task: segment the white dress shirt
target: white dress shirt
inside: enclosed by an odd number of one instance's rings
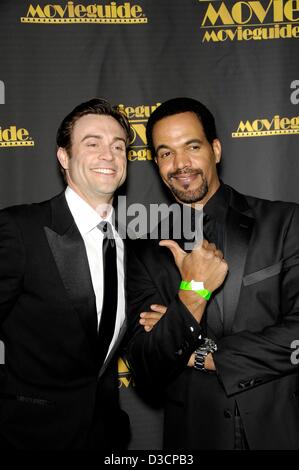
[[[108,350],[107,356],[115,343],[125,318],[125,303],[124,280],[124,246],[123,241],[118,234],[111,222],[113,211],[104,219],[84,200],[73,190],[67,186],[65,193],[66,201],[85,244],[91,277],[96,300],[96,305],[99,325],[101,317],[103,298],[103,261],[102,248],[104,235],[97,227],[99,223],[103,221],[110,222],[115,237],[117,252],[118,297],[116,321],[113,337]]]

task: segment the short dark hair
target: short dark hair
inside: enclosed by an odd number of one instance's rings
[[[56,139],[57,146],[65,149],[71,157],[70,153],[72,142],[72,131],[77,120],[86,115],[90,114],[111,116],[120,124],[126,133],[127,141],[127,145],[129,144],[132,134],[131,127],[127,117],[124,112],[119,106],[115,105],[114,106],[104,99],[100,98],[95,98],[82,103],[77,106],[64,118],[59,127],[57,132]],[[61,171],[65,180],[65,170],[60,166]]]
[[[194,99],[185,97],[179,97],[164,102],[153,112],[149,118],[146,129],[147,144],[154,156],[155,152],[152,137],[154,127],[156,123],[164,118],[169,116],[186,112],[194,112],[197,116],[203,127],[207,139],[210,144],[212,144],[213,140],[217,138],[217,134],[214,116],[208,109],[207,107],[200,102]]]

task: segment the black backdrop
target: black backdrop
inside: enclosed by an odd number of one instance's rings
[[[62,118],[77,104],[95,96],[103,97],[125,108],[135,132],[130,152],[127,187],[128,204],[138,202],[146,204],[165,201],[166,197],[156,176],[145,140],[145,123],[152,110],[162,101],[177,96],[190,96],[203,101],[215,114],[224,151],[221,172],[222,179],[242,192],[262,197],[299,202],[298,180],[299,86],[298,46],[299,30],[299,0],[222,1],[216,0],[175,0],[91,1],[44,1],[0,0],[0,32],[1,50],[0,73],[0,206],[39,201],[50,197],[63,189],[55,157],[55,132]],[[162,412],[147,407],[135,394],[125,363],[120,361],[120,387],[123,404],[130,412],[133,425],[132,448],[160,448]]]

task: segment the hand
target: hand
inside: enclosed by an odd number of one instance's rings
[[[204,240],[197,244],[191,252],[187,254],[174,240],[163,240],[158,243],[162,246],[166,246],[172,253],[183,280],[188,281],[194,280],[203,282],[205,288],[212,292],[222,285],[227,274],[228,270],[228,266],[224,259],[221,251],[217,249],[215,245]]]
[[[158,322],[166,312],[167,311],[167,307],[162,305],[156,304],[154,304],[150,306],[151,310],[150,312],[143,312],[140,314],[140,318],[139,322],[142,326],[143,324],[144,330],[149,333],[152,329]]]

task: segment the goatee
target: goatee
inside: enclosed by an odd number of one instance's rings
[[[186,174],[194,174],[194,172],[189,171],[181,171],[168,175],[168,180],[170,189],[173,194],[180,202],[185,203],[192,203],[199,202],[207,195],[208,191],[208,183],[205,177],[202,172],[196,172],[201,175],[202,181],[201,185],[195,189],[191,190],[188,190],[189,185],[188,183],[183,191],[174,186],[172,182],[172,178],[179,175]]]

